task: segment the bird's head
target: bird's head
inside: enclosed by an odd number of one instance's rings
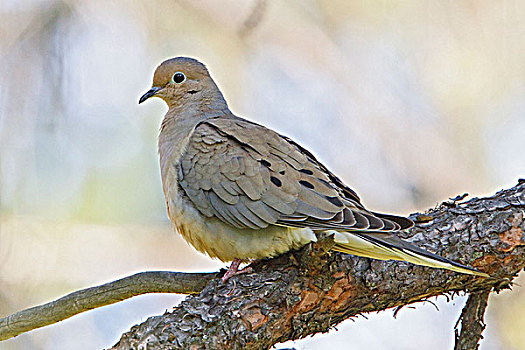
[[[167,60],[161,63],[156,69],[154,74],[152,88],[139,98],[139,104],[151,97],[159,97],[165,101],[170,108],[181,106],[185,107],[202,105],[203,106],[219,102],[224,103],[224,99],[221,93],[209,74],[207,69],[204,64],[195,59],[186,57],[175,57]]]

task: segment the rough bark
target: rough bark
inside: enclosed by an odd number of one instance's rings
[[[236,275],[223,285],[219,279],[213,279],[199,295],[189,296],[172,311],[149,319],[125,333],[113,349],[267,349],[277,343],[327,331],[339,322],[363,313],[398,307],[439,295],[461,292],[477,293],[508,288],[519,271],[525,267],[525,214],[525,181],[521,180],[517,186],[488,198],[475,198],[466,202],[450,201],[424,213],[411,215],[418,225],[402,235],[406,239],[443,256],[475,267],[491,275],[491,279],[458,274],[444,270],[427,268],[399,262],[385,262],[329,252],[333,242],[329,237],[315,244],[270,260],[260,261],[251,265],[255,273]],[[463,321],[462,333],[470,326],[466,317]],[[481,334],[482,329],[472,332]]]

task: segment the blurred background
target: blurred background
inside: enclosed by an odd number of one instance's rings
[[[150,88],[154,68],[166,58],[182,55],[195,57],[206,63],[234,112],[292,137],[307,148],[358,192],[370,209],[403,214],[421,211],[464,192],[480,197],[515,184],[525,171],[525,4],[520,1],[373,1],[321,0],[295,1],[273,0],[240,1],[6,0],[0,1],[0,247],[0,317],[55,299],[67,293],[145,270],[214,271],[226,265],[198,254],[171,231],[165,212],[157,161],[156,139],[161,118],[167,109],[162,101],[153,99],[138,107],[138,98]],[[395,320],[391,310],[345,322],[327,334],[276,346],[303,349],[347,348],[388,349],[452,349],[453,328],[466,298],[459,296],[449,303],[443,297],[432,300],[440,310],[426,302],[402,309]],[[1,343],[1,349],[98,349],[112,346],[133,325],[174,306],[183,298],[175,295],[147,295],[95,310]],[[525,349],[525,292],[517,285],[513,291],[491,296],[482,349]]]

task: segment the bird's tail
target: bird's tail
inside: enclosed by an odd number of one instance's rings
[[[447,259],[435,254],[429,252],[407,242],[402,240],[393,234],[384,232],[334,231],[329,232],[334,234],[334,239],[336,244],[333,249],[340,252],[382,260],[397,260],[406,261],[414,264],[436,268],[443,268],[461,273],[474,275],[478,276],[489,277],[489,275],[472,268]]]

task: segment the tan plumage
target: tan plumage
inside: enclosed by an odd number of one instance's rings
[[[155,71],[152,88],[141,98],[140,103],[153,96],[161,97],[170,107],[163,121],[159,138],[159,148],[162,180],[170,219],[176,230],[198,250],[222,261],[246,261],[274,256],[316,240],[316,232],[326,231],[334,234],[337,251],[384,260],[403,260],[422,265],[449,269],[458,272],[486,276],[480,272],[423,250],[397,238],[394,233],[412,226],[412,222],[407,218],[371,212],[362,205],[357,194],[319,162],[312,154],[290,139],[260,125],[235,116],[231,113],[224,98],[203,64],[193,59],[178,57],[163,62]]]

